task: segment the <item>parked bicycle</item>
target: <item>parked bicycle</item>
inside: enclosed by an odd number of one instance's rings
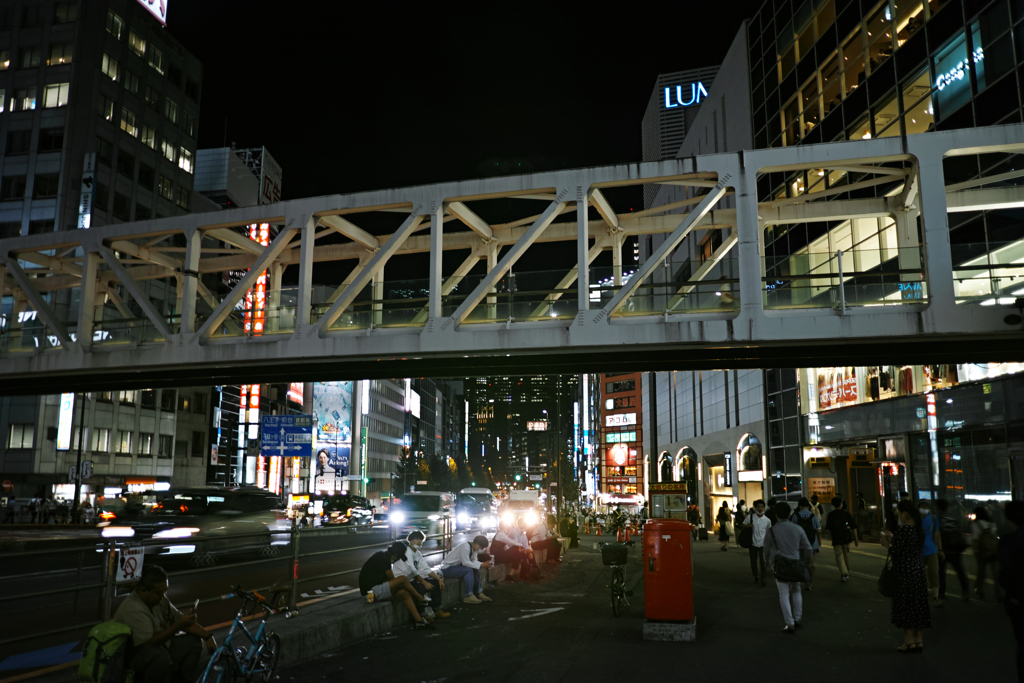
[[[292,614],[287,607],[276,609],[258,592],[246,592],[239,585],[234,592],[221,597],[225,600],[237,597],[242,599],[242,603],[235,617],[231,628],[223,643],[214,653],[201,678],[199,683],[229,683],[240,680],[268,683],[274,675],[280,653],[280,637],[266,628],[268,615],[281,613],[288,617]],[[242,616],[254,614],[259,607],[265,610],[254,635],[246,626]],[[235,645],[232,640],[237,633],[243,633],[249,642]]]
[[[601,543],[602,561],[604,565],[612,567],[612,574],[610,583],[611,595],[611,604],[614,616],[618,616],[629,604],[627,597],[632,595],[632,591],[625,591],[625,575],[624,568],[628,559],[628,548],[636,544],[632,541],[628,541],[624,543]]]

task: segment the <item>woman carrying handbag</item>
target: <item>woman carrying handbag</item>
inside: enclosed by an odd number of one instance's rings
[[[891,584],[891,578],[884,575],[878,585],[883,594],[891,591],[891,622],[904,631],[904,644],[896,649],[902,653],[923,653],[922,630],[931,626],[926,576],[921,554],[924,543],[924,534],[921,524],[921,516],[916,506],[910,500],[902,500],[896,507],[899,522],[895,532],[887,531],[881,532],[880,544],[889,550],[891,558],[891,571],[895,578],[895,586],[885,591],[883,584]]]
[[[727,551],[730,537],[732,536],[732,514],[727,502],[723,502],[715,520],[719,523],[719,539],[722,543],[721,548],[722,551]]]

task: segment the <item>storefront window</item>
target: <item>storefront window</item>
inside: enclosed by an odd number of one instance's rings
[[[737,466],[740,471],[760,471],[762,468],[762,461],[763,447],[757,436],[750,433],[743,435],[737,444]]]
[[[818,96],[818,86],[816,78],[812,78],[804,87],[801,94],[802,98],[803,120],[803,131],[805,135],[811,131],[820,121],[820,108]]]
[[[896,44],[897,48],[901,46],[924,25],[923,1],[919,0],[893,0],[892,4],[894,9],[894,29],[896,33]]]
[[[947,116],[969,101],[971,93],[969,74],[970,61],[967,52],[966,34],[962,34],[937,54],[933,61],[933,71],[935,75],[935,87],[934,100],[940,117]]]
[[[865,68],[863,52],[863,45],[860,30],[858,30],[843,44],[843,70],[844,92],[847,96],[862,83],[865,77]]]
[[[823,93],[822,101],[825,115],[840,104],[842,97],[842,91],[839,70],[839,60],[838,55],[832,57],[823,68],[821,72],[822,91]]]
[[[799,111],[798,102],[795,97],[785,107],[783,111],[784,127],[784,137],[783,144],[787,146],[795,145],[800,140],[799,127]]]
[[[867,39],[869,43],[868,53],[870,66],[872,71],[892,56],[893,48],[891,29],[891,8],[887,2],[870,18],[867,24]]]
[[[905,85],[902,92],[904,117],[904,124],[907,134],[926,132],[931,129],[934,121],[932,110],[931,85],[929,75],[926,70],[919,77]]]

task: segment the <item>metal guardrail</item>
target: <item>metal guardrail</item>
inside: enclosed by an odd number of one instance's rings
[[[248,538],[267,538],[267,531],[250,533],[218,535],[214,537],[133,540],[129,539],[97,538],[98,543],[93,547],[60,548],[17,552],[0,554],[6,563],[15,559],[78,553],[79,558],[76,572],[76,583],[72,586],[24,594],[0,596],[0,604],[65,594],[73,594],[72,625],[42,632],[22,635],[0,641],[0,647],[88,628],[112,617],[118,553],[124,547],[166,547],[190,545],[197,546],[203,543],[215,544],[223,541]],[[298,576],[302,558],[315,558],[383,547],[381,543],[301,553],[301,538],[315,536],[351,535],[360,531],[352,527],[318,527],[307,529],[294,527],[288,531],[270,531],[271,538],[288,536],[292,561],[290,577],[283,588],[281,582],[253,589],[259,591],[274,591],[272,598],[288,589],[288,604],[294,610],[298,603],[300,584],[356,573],[360,568],[351,569],[305,577]],[[441,522],[441,533],[426,536],[427,540],[438,540],[438,547],[424,552],[424,556],[446,555],[451,549],[455,530],[454,519],[446,519]],[[96,620],[77,624],[77,605],[82,591],[100,591]],[[102,565],[90,568],[102,571],[103,581],[82,585],[81,579],[85,557],[90,551],[103,554],[104,558]],[[231,563],[228,567],[242,568],[281,562],[288,556],[281,554],[270,557]],[[221,569],[222,565],[213,565],[167,572],[170,578],[194,576]],[[42,572],[3,576],[6,580],[42,577]],[[220,593],[214,596],[199,599],[199,604],[218,602],[222,598]],[[394,527],[389,526],[388,543],[395,539]]]

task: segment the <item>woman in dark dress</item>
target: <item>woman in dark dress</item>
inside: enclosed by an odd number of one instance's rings
[[[931,626],[926,576],[921,554],[924,542],[920,513],[910,500],[899,501],[896,510],[899,522],[895,530],[882,532],[881,545],[889,549],[893,560],[892,566],[896,576],[896,584],[891,607],[891,622],[904,631],[904,644],[896,649],[902,653],[923,652],[922,630]]]
[[[730,527],[732,515],[727,502],[723,502],[721,507],[716,517],[719,524],[719,539],[722,543],[720,550],[727,551],[730,535]]]

